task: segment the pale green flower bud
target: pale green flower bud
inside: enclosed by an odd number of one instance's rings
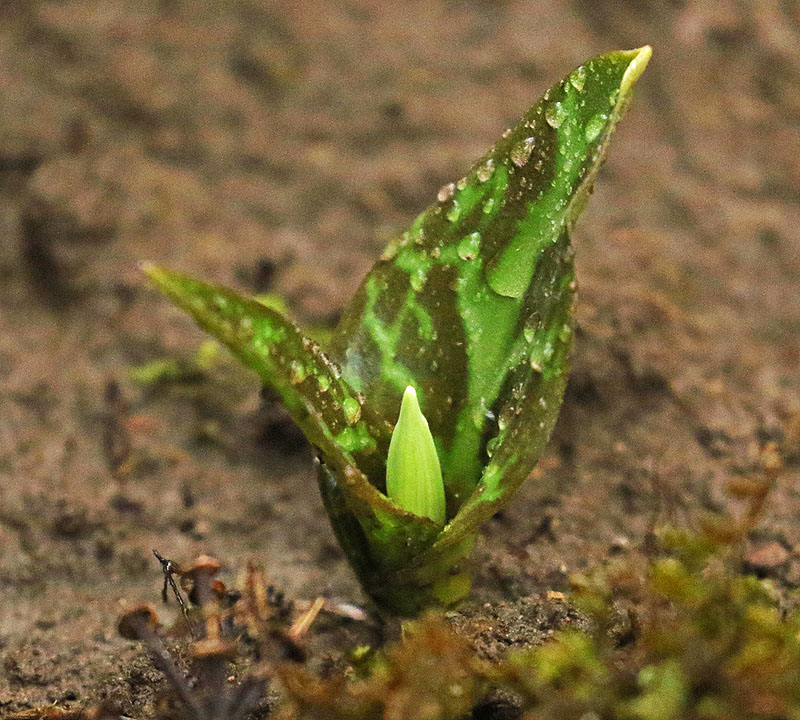
[[[439,524],[444,525],[446,521],[446,501],[440,465],[433,438],[426,420],[420,409],[415,389],[408,385],[403,396],[399,417],[392,436],[388,452],[386,482],[388,497],[403,509],[416,515],[427,517]]]

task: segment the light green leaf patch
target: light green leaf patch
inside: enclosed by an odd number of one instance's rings
[[[446,515],[445,495],[440,466],[432,436],[427,421],[420,409],[415,388],[408,386],[403,396],[399,417],[389,445],[386,474],[387,494],[396,504],[414,514],[429,518],[441,526],[445,525]]]

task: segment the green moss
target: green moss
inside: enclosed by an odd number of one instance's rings
[[[440,616],[430,615],[418,623],[407,624],[403,643],[381,652],[370,652],[370,665],[358,664],[359,680],[338,684],[330,696],[312,701],[302,685],[291,683],[286,710],[290,719],[323,717],[338,720],[396,717],[466,718],[465,707],[480,705],[490,689],[516,699],[519,717],[528,719],[711,720],[797,720],[800,716],[800,616],[784,612],[788,596],[781,599],[770,584],[742,573],[735,544],[718,543],[705,534],[670,528],[661,531],[661,550],[652,560],[634,559],[614,563],[576,580],[573,600],[585,613],[591,633],[570,628],[557,631],[551,639],[531,650],[513,652],[496,664],[477,659]],[[354,698],[374,698],[368,709],[354,705]],[[399,704],[412,714],[392,715]],[[451,698],[453,683],[460,689],[457,702]]]

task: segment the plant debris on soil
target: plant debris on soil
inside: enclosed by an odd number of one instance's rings
[[[162,569],[151,550],[185,565],[204,553],[224,561],[218,579],[242,593],[249,567],[265,567],[277,616],[268,649],[287,650],[280,639],[320,596],[326,604],[301,643],[310,664],[283,672],[286,687],[307,672],[335,684],[345,672],[375,674],[369,650],[360,666],[353,649],[389,647],[377,662],[400,668],[406,654],[440,642],[463,660],[463,708],[477,718],[517,717],[520,697],[547,693],[520,670],[519,682],[505,685],[492,673],[533,652],[532,667],[560,667],[574,689],[588,668],[559,665],[560,632],[589,628],[587,610],[575,610],[570,579],[615,563],[641,569],[635,577],[665,578],[655,554],[664,525],[698,529],[759,471],[762,448],[778,442],[784,467],[755,525],[737,546],[736,574],[712,573],[716,592],[761,607],[768,604],[747,578],[768,579],[787,615],[800,580],[800,250],[795,233],[800,221],[800,11],[794,2],[597,3],[586,0],[313,4],[240,0],[112,2],[14,0],[0,6],[0,448],[0,716],[57,718],[184,712],[144,647],[117,635],[117,620],[128,608],[147,603],[167,628],[160,639],[182,673],[191,665],[191,639],[178,603],[161,604]],[[202,354],[203,334],[144,283],[136,266],[144,258],[256,293],[277,293],[301,323],[328,329],[383,245],[522,113],[552,80],[600,51],[652,43],[655,55],[574,240],[580,292],[573,369],[562,414],[549,448],[515,501],[489,523],[475,558],[475,587],[468,603],[397,644],[400,630],[377,622],[365,602],[327,523],[316,486],[310,451],[277,402],[224,354]],[[675,666],[668,664],[624,686],[652,699],[625,711],[642,718],[678,696]],[[615,626],[631,670],[652,662],[662,645],[634,629]],[[661,593],[701,626],[704,604],[693,605],[672,577],[628,602]],[[691,570],[705,551],[686,539],[669,550]],[[764,610],[757,626],[791,657],[792,647]],[[744,699],[779,717],[782,688]],[[239,689],[256,661],[251,653],[231,672]],[[560,695],[553,707],[568,716],[582,699]],[[265,713],[274,701],[271,689],[251,708]],[[296,692],[302,713],[319,706]],[[667,621],[654,600],[641,608]],[[590,584],[583,598],[603,596]]]

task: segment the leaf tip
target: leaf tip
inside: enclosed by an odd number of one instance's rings
[[[419,413],[420,411],[416,389],[412,385],[408,385],[405,390],[402,400],[402,406],[415,408]]]
[[[391,439],[388,453],[386,482],[388,497],[403,509],[416,515],[426,517],[443,526],[446,520],[446,502],[440,465],[435,446],[427,421],[421,411],[415,388],[409,384],[404,392],[399,417]]]
[[[644,71],[647,66],[652,55],[652,47],[649,45],[645,45],[629,52],[634,56],[626,71],[623,76],[620,87],[620,93],[623,97],[630,91]]]
[[[145,260],[139,262],[138,265],[139,270],[160,288],[164,285],[168,275],[168,272],[151,261]]]
[[[181,276],[150,261],[141,261],[138,266],[140,270],[161,292],[186,309],[179,299],[181,295],[181,281],[188,279]]]

